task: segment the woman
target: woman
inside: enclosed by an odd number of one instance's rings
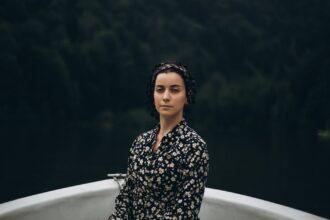
[[[194,102],[195,90],[195,81],[185,66],[175,62],[167,62],[155,66],[148,89],[148,96],[151,107],[152,114],[158,118],[159,122],[153,129],[141,134],[134,140],[131,148],[129,154],[127,174],[124,185],[115,201],[115,211],[108,219],[187,219],[191,220],[198,219],[198,215],[203,197],[209,169],[209,157],[206,143],[193,129],[189,127],[184,115],[187,110],[188,105]]]

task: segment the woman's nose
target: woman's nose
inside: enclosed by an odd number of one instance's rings
[[[170,95],[168,90],[167,89],[164,93],[163,98],[163,100],[169,100],[170,99]]]

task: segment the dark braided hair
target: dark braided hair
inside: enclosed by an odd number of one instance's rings
[[[182,78],[184,82],[185,86],[188,105],[185,105],[183,114],[185,118],[188,113],[189,113],[189,105],[195,103],[196,87],[196,82],[191,73],[187,70],[187,66],[175,61],[171,61],[169,62],[163,62],[159,64],[155,65],[155,66],[152,71],[152,73],[148,82],[147,89],[146,94],[147,92],[147,98],[146,102],[147,104],[148,110],[153,117],[157,119],[159,119],[159,114],[155,108],[154,103],[154,97],[153,97],[156,78],[161,73],[174,72],[180,75]]]

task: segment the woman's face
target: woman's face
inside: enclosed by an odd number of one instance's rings
[[[156,78],[154,92],[154,104],[156,109],[161,116],[166,117],[174,117],[179,115],[183,115],[184,104],[188,104],[187,100],[186,91],[183,79],[178,73],[172,72],[165,73],[159,73]]]

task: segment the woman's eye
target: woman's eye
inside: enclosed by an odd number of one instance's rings
[[[171,89],[169,90],[173,93],[177,93],[181,91],[178,89]],[[158,92],[162,92],[166,89],[162,88],[156,88],[155,91]]]

